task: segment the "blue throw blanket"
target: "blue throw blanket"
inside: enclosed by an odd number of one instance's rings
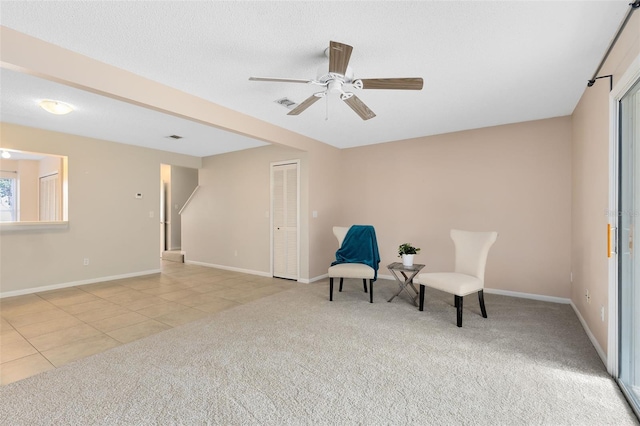
[[[373,268],[375,272],[373,281],[377,280],[377,274],[379,267],[380,259],[375,231],[374,227],[369,225],[353,225],[347,233],[341,246],[336,253],[336,260],[331,265],[346,263],[360,263],[365,264]]]

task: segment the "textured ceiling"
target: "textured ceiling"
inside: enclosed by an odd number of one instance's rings
[[[571,114],[628,8],[628,0],[602,1],[559,1],[323,2],[180,2],[2,2],[2,25],[187,92],[213,102],[341,148]],[[319,101],[299,116],[286,116],[288,110],[273,102],[283,96],[300,103],[318,89],[309,85],[247,81],[250,76],[310,79],[328,67],[323,51],[331,39],[354,46],[350,64],[358,78],[424,77],[423,91],[358,90],[357,94],[378,116],[365,122],[337,98]],[[21,76],[6,77],[2,75],[2,120],[27,112],[13,109],[25,85]],[[166,119],[165,115],[127,106],[127,129],[146,128]],[[104,108],[113,121],[119,120],[117,100],[99,101],[97,95],[85,96],[69,91],[88,103],[86,108]],[[179,151],[201,156],[214,154],[213,134],[206,143],[194,141],[194,147]],[[108,136],[89,135],[134,144],[126,134],[111,134],[102,126]],[[69,123],[56,130],[82,134],[82,123]],[[226,133],[248,147],[261,142]],[[171,150],[175,148],[149,141],[147,145]],[[32,116],[31,125],[38,127],[44,118]]]

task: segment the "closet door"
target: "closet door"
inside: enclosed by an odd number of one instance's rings
[[[39,178],[39,221],[61,221],[61,192],[58,175],[57,173],[51,175],[45,176]]]
[[[271,171],[272,191],[271,197],[272,207],[273,244],[272,250],[273,256],[273,277],[298,280],[298,239],[298,215],[298,189],[299,183],[298,179],[299,167],[297,163],[272,165]]]

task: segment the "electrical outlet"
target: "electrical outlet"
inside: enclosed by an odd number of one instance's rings
[[[586,289],[585,294],[585,298],[588,304],[589,303],[590,305],[591,301],[591,297],[588,289]]]
[[[83,261],[83,266],[88,266],[89,264],[89,258],[84,258]]]
[[[571,272],[570,275],[570,282],[573,283],[573,272]]]
[[[602,323],[603,322],[605,321],[605,309],[603,305],[601,305],[600,314]]]

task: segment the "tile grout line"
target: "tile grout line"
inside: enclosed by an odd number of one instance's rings
[[[262,285],[262,279],[255,281],[244,278],[246,274],[232,274],[220,273],[211,275],[207,275],[207,271],[200,271],[193,273],[186,273],[182,274],[179,272],[184,272],[184,268],[178,271],[176,267],[176,272],[162,272],[159,277],[164,276],[175,281],[165,284],[160,282],[156,283],[156,288],[165,285],[178,285],[182,284],[186,281],[197,284],[186,287],[182,287],[182,290],[190,290],[191,288],[206,284],[221,284],[222,289],[215,289],[191,295],[193,296],[214,293],[218,291],[226,292],[224,291],[234,290],[234,283],[222,284],[224,281],[235,281],[235,283],[251,283],[258,286],[249,286],[251,289],[242,289],[242,292],[248,293],[253,290],[257,290],[271,286],[268,284]],[[137,323],[125,325],[116,329],[105,332],[95,327],[89,322],[83,320],[64,309],[65,306],[60,306],[55,304],[36,293],[34,295],[51,306],[51,310],[56,309],[61,311],[77,320],[82,324],[93,328],[98,334],[92,337],[103,336],[113,340],[119,345],[126,344],[144,337],[151,335],[156,334],[162,330],[134,339],[125,343],[108,334],[125,328],[134,326],[141,323],[149,321],[155,321],[166,326],[170,329],[196,320],[197,319],[189,320],[183,323],[175,325],[158,319],[160,317],[175,311],[170,311],[165,314],[155,317],[151,317],[121,304],[124,302],[114,302],[106,298],[111,296],[103,296],[97,295],[80,286],[70,288],[72,289],[79,290],[96,298],[101,301],[104,301],[124,309],[130,313],[136,313],[147,319]],[[179,301],[191,297],[189,296],[180,299],[172,300],[161,298],[162,294],[167,294],[172,292],[163,293],[159,295],[148,294],[142,291],[113,281],[112,285],[116,286],[120,285],[128,289],[121,292],[132,291],[153,298],[160,298],[165,300],[160,305],[171,303],[177,304],[181,306],[180,310],[191,310],[199,312],[204,315],[196,319],[207,317],[213,315],[219,311],[209,311],[197,309],[197,306],[204,306],[206,303],[194,306],[189,306]],[[59,368],[48,358],[28,339],[6,318],[2,317],[14,331],[15,331],[53,368]],[[249,294],[249,300],[235,300],[220,296],[213,296],[225,301],[234,303],[238,306],[245,304],[257,299],[267,297],[273,294],[288,290],[287,289],[276,286],[277,290],[270,294],[258,295],[254,300]],[[147,277],[140,279],[133,279],[137,282],[152,281]],[[89,338],[79,339],[66,344],[68,345],[80,342]],[[222,277],[226,277],[221,279],[210,282],[209,279],[215,277]],[[49,322],[46,320],[29,324],[27,325],[44,323]],[[35,354],[30,354],[11,361],[22,359]],[[53,333],[66,330],[66,328],[50,332]],[[65,345],[61,345],[47,350],[63,347]],[[232,306],[222,309],[228,309],[236,306]],[[91,302],[82,302],[78,304],[90,303]],[[123,281],[130,281],[130,279],[126,279]],[[113,293],[114,296],[119,293]],[[50,334],[49,332],[42,335]],[[109,288],[108,284],[105,288]],[[201,283],[196,283],[201,280]],[[143,307],[138,310],[143,310]],[[74,306],[72,304],[67,306]],[[98,321],[91,321],[94,323]],[[130,302],[137,300],[135,299]]]

